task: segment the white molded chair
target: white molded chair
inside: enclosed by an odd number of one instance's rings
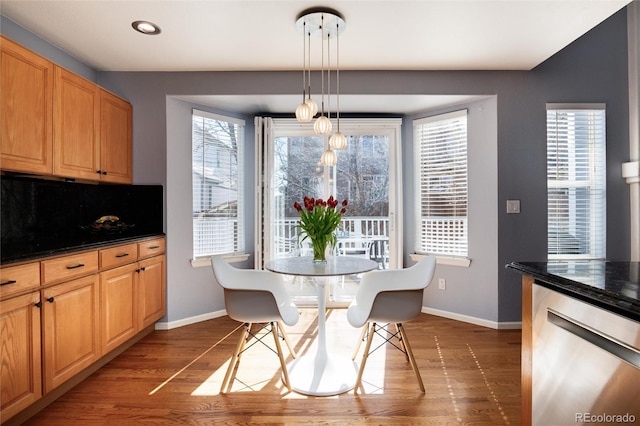
[[[362,342],[367,335],[367,341],[357,376],[354,392],[361,386],[362,376],[370,350],[374,334],[380,334],[385,340],[378,348],[386,343],[390,343],[403,352],[410,363],[416,375],[421,391],[425,390],[403,323],[413,319],[421,313],[424,289],[429,285],[435,272],[436,260],[434,256],[426,256],[414,265],[408,268],[395,270],[378,270],[364,273],[354,299],[347,311],[347,317],[350,324],[355,327],[361,327],[365,326],[353,355],[352,360],[356,358]],[[396,328],[395,333],[387,329],[388,324],[395,324]],[[393,334],[389,337],[381,335],[380,330]],[[399,346],[392,342],[396,337],[399,341]]]
[[[282,337],[294,359],[296,355],[283,328],[282,323],[291,326],[296,324],[299,318],[299,311],[286,292],[284,281],[280,275],[268,271],[249,269],[239,269],[231,266],[220,256],[215,256],[210,259],[216,280],[224,289],[225,306],[227,313],[232,319],[244,323],[244,329],[240,337],[221,387],[221,393],[225,393],[225,388],[233,382],[241,356],[245,349],[247,343],[252,337],[264,344],[261,340],[265,335],[258,337],[251,330],[253,324],[268,324],[260,326],[267,330],[267,334],[272,333],[283,373],[283,380],[288,389],[292,390],[279,338]]]

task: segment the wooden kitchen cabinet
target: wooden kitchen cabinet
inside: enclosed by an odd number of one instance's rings
[[[101,180],[114,183],[132,183],[132,107],[130,103],[104,90],[101,90],[101,106],[100,160]]]
[[[100,273],[100,300],[102,336],[102,344],[103,352],[109,352],[135,335],[138,331],[136,283],[138,278],[137,263],[126,265]]]
[[[0,36],[0,136],[0,169],[30,174],[115,183],[132,183],[132,107],[130,103],[109,92],[92,82],[57,65],[4,37]]]
[[[139,275],[137,299],[138,307],[138,329],[141,330],[157,321],[165,315],[166,311],[166,293],[165,256],[161,255],[139,261]]]
[[[0,167],[5,170],[46,175],[51,175],[53,171],[53,83],[54,67],[53,63],[4,37],[0,37],[0,118]]]
[[[40,310],[38,306],[40,301],[40,292],[37,291],[0,302],[0,329],[2,345],[2,357],[0,382],[1,386],[0,409],[1,407],[0,418],[7,419],[29,406],[42,396]]]
[[[152,328],[153,324],[166,314],[165,237],[156,237],[94,249],[3,266],[0,270],[0,285],[1,377],[0,417],[3,421],[23,415],[37,399],[52,400],[70,384],[62,385],[96,368],[119,349],[130,344]]]
[[[31,289],[37,289],[40,285],[40,262],[31,262],[14,266],[4,267],[0,269],[0,297],[5,298],[18,293]]]
[[[44,388],[45,394],[50,391],[99,359],[102,354],[99,339],[99,307],[98,278],[96,273],[88,276],[48,288],[42,291],[43,357]]]
[[[79,277],[84,276],[98,272],[99,266],[98,253],[95,249],[91,251],[85,252],[46,259],[40,262],[41,280],[42,285],[52,284],[57,282],[66,281]]]
[[[102,89],[93,83],[60,67],[56,67],[54,85],[54,142],[53,149],[54,157],[53,170],[55,175],[72,178],[118,183],[132,183],[132,107],[128,102]]]
[[[56,176],[93,180],[100,180],[100,88],[93,83],[56,65],[54,76],[54,139],[53,152],[54,156],[53,171]]]

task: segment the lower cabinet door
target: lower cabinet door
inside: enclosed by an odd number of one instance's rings
[[[98,275],[95,274],[61,284],[42,290],[43,340],[43,347],[44,387],[45,393],[50,391],[99,359],[102,354],[100,349],[99,332]]]
[[[0,383],[1,387],[0,410],[0,419],[7,420],[30,405],[42,396],[41,374],[40,325],[40,310],[37,306],[40,299],[39,291],[0,302],[1,360],[1,372]]]
[[[139,329],[142,329],[154,323],[164,316],[166,312],[165,257],[163,254],[152,258],[140,261],[139,266],[140,271],[138,289]]]
[[[100,274],[101,331],[103,354],[111,351],[135,335],[138,330],[137,324],[136,287],[139,271],[136,263],[105,271]]]

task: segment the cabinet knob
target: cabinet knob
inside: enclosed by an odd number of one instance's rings
[[[46,299],[49,303],[53,303],[54,301],[54,297],[52,297],[54,296],[50,297]]]
[[[101,174],[103,172],[101,170],[97,170],[96,172],[97,174]]]
[[[38,308],[41,308],[42,304],[42,302],[40,301],[34,304],[34,306]]]
[[[102,173],[101,171],[102,175],[107,175],[107,171],[102,171]]]

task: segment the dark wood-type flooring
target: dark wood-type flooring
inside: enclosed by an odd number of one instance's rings
[[[220,386],[239,333],[238,324],[227,316],[167,331],[155,331],[130,348],[28,421],[27,425],[136,425],[140,424],[177,425],[291,425],[314,424],[347,425],[369,424],[384,425],[518,425],[520,420],[520,352],[521,334],[519,330],[495,330],[421,313],[418,319],[405,324],[426,389],[425,395],[420,392],[414,373],[402,353],[389,345],[375,351],[370,357],[364,374],[365,392],[355,395],[353,391],[331,397],[311,397],[287,391],[280,379],[280,369],[276,355],[260,345],[253,346],[243,356],[231,393],[219,394]],[[345,309],[327,311],[327,339],[331,353],[351,355],[361,332],[348,324]],[[289,336],[299,355],[314,349],[314,341],[317,331],[317,309],[301,309],[301,319],[296,326],[287,328]],[[273,339],[269,336],[268,342],[273,346]]]

